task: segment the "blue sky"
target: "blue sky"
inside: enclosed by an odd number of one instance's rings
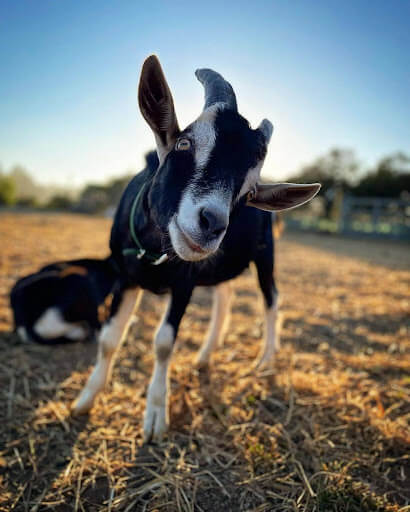
[[[169,1],[91,1],[46,0],[36,1],[0,0],[0,162],[5,170],[17,163],[25,165],[39,182],[78,185],[88,181],[101,181],[141,167],[143,153],[153,146],[153,138],[137,107],[136,92],[140,68],[145,57],[154,52],[159,56],[175,99],[180,125],[185,126],[200,114],[203,103],[203,90],[193,74],[197,67],[211,67],[225,76],[235,88],[240,112],[255,126],[265,117],[273,122],[275,129],[264,171],[265,176],[282,179],[330,148],[336,146],[355,149],[364,166],[371,166],[383,155],[398,150],[410,151],[410,1],[334,1],[211,1],[203,2]]]

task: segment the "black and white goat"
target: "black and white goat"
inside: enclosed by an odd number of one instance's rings
[[[113,257],[120,270],[120,282],[113,299],[110,319],[101,330],[97,363],[85,387],[73,406],[73,413],[85,413],[91,408],[98,393],[103,389],[109,375],[114,353],[124,335],[141,289],[147,289],[155,293],[170,293],[169,303],[155,336],[155,365],[148,391],[144,425],[144,439],[161,438],[168,426],[167,397],[167,377],[170,358],[180,322],[195,286],[214,286],[214,302],[210,334],[199,356],[200,363],[205,363],[218,340],[229,304],[230,291],[227,282],[242,272],[253,261],[256,265],[260,286],[264,297],[266,322],[265,343],[259,363],[265,365],[270,362],[275,352],[277,293],[273,275],[273,244],[270,213],[260,210],[280,210],[294,207],[309,201],[319,190],[320,184],[301,185],[289,184],[259,185],[258,181],[273,128],[269,120],[263,120],[257,129],[251,129],[248,122],[238,113],[235,95],[231,85],[211,69],[198,69],[196,76],[205,88],[205,107],[199,117],[183,131],[179,129],[171,94],[158,59],[152,55],[144,63],[140,80],[138,96],[142,114],[154,133],[157,146],[158,166],[152,165],[132,179],[125,191],[115,217],[110,243]]]
[[[10,301],[13,312],[15,328],[19,336],[25,341],[32,341],[44,344],[68,343],[94,337],[104,322],[109,306],[106,302],[109,295],[115,288],[117,274],[112,257],[101,260],[95,259],[84,259],[53,263],[42,268],[37,272],[19,279],[11,290]]]

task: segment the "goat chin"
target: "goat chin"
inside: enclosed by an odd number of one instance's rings
[[[207,258],[214,253],[217,248],[210,250],[199,246],[189,239],[187,235],[183,232],[174,218],[169,225],[169,233],[172,246],[177,255],[183,260],[188,261],[199,261]]]

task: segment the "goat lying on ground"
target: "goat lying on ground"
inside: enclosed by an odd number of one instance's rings
[[[44,344],[67,343],[93,337],[102,326],[107,308],[105,302],[108,296],[113,290],[117,275],[111,257],[103,260],[93,259],[85,259],[54,263],[44,267],[37,272],[18,280],[11,291],[10,300],[14,316],[15,327],[20,337],[24,340],[29,340]]]
[[[155,336],[155,365],[148,391],[144,425],[144,439],[161,438],[168,426],[167,397],[167,379],[169,362],[179,325],[195,286],[215,286],[211,333],[198,357],[201,363],[206,362],[219,337],[228,305],[229,289],[226,282],[238,275],[253,261],[256,265],[260,285],[265,301],[265,343],[259,363],[268,364],[274,356],[277,301],[277,292],[273,275],[273,247],[271,213],[260,210],[281,210],[297,206],[310,200],[319,190],[320,184],[301,185],[289,184],[259,185],[258,180],[273,128],[269,120],[264,120],[257,129],[251,129],[247,121],[238,113],[235,95],[231,86],[217,73],[208,69],[197,70],[196,75],[205,88],[205,107],[198,119],[181,131],[178,126],[171,93],[157,58],[151,55],[144,63],[139,86],[139,103],[142,114],[153,131],[157,143],[158,165],[150,165],[131,180],[123,195],[115,217],[110,243],[112,254],[121,275],[113,297],[109,319],[100,332],[97,363],[85,387],[73,406],[73,414],[84,413],[91,408],[98,393],[104,388],[113,362],[113,355],[123,337],[141,289],[147,289],[155,293],[170,293],[169,303]]]

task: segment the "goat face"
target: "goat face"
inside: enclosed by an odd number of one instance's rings
[[[159,166],[151,186],[149,197],[150,214],[158,226],[169,235],[174,250],[182,260],[195,261],[208,257],[217,250],[227,230],[231,211],[241,198],[255,191],[273,128],[269,120],[264,120],[257,129],[251,129],[248,122],[238,113],[235,95],[231,85],[217,73],[208,69],[197,70],[196,75],[205,88],[205,107],[200,116],[184,130],[179,129],[171,93],[158,60],[154,55],[144,62],[139,87],[139,103],[142,114],[154,132],[159,160]],[[252,205],[258,207],[256,197],[251,197]],[[266,194],[265,190],[263,208],[266,209]]]

